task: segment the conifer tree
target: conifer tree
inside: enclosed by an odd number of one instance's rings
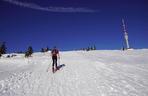
[[[33,48],[30,46],[29,46],[27,51],[25,53],[25,57],[30,57],[31,56],[33,52]]]
[[[96,50],[96,47],[95,44],[93,49]]]
[[[41,52],[44,52],[44,48],[41,48]]]
[[[2,56],[0,52],[0,58]]]
[[[88,47],[87,50],[88,52],[90,49],[90,47]]]
[[[2,53],[2,49],[0,45],[0,56]]]
[[[5,45],[5,43],[4,41],[0,47],[0,53],[2,54],[6,54],[6,49],[7,49]]]
[[[92,45],[90,49],[93,50],[93,49]]]
[[[49,47],[47,45],[46,52],[50,51],[49,50]]]
[[[28,48],[28,52],[30,56],[33,52],[33,49],[30,45]]]

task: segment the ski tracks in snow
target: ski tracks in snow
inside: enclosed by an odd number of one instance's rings
[[[51,83],[47,81],[50,81],[49,75],[45,70],[49,64],[50,63],[52,62],[48,61],[51,59],[46,57],[43,58],[41,57],[33,57],[29,58],[27,62],[30,63],[29,67],[32,67],[27,69],[31,69],[24,72],[16,73],[14,73],[8,78],[0,81],[0,96],[47,96],[45,95],[48,89],[51,84]],[[33,66],[30,66],[31,65]]]
[[[133,65],[125,65],[120,64],[120,65],[115,62],[109,61],[111,62],[110,64],[102,61],[106,60],[104,59],[106,58],[101,59],[99,53],[98,55],[94,55],[94,53],[79,52],[81,53],[78,53],[82,55],[88,60],[93,61],[93,64],[92,62],[91,66],[101,77],[99,81],[103,82],[102,83],[98,83],[96,84],[101,84],[99,88],[103,96],[147,96],[148,94],[148,74],[147,70],[143,69]],[[111,56],[110,58],[112,58]]]
[[[48,52],[48,54],[39,54],[41,55],[36,54],[27,61],[31,66],[29,66],[28,70],[24,71],[20,71],[20,73],[12,73],[12,75],[8,78],[0,81],[0,96],[148,96],[148,74],[147,70],[142,68],[142,67],[139,68],[140,65],[135,66],[131,64],[124,64],[124,62],[123,61],[120,65],[120,59],[116,61],[109,58],[115,58],[113,57],[105,57],[106,55],[103,57],[99,56],[103,53],[98,53],[94,54],[94,52],[89,52],[80,51],[76,52],[62,52],[61,55],[61,64],[65,64],[65,67],[63,67],[59,70],[53,74],[51,68],[51,59]],[[48,72],[47,73],[47,68],[49,68]]]

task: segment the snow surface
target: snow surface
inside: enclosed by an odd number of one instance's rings
[[[58,61],[60,65],[64,64],[65,66],[60,69],[60,70],[53,74],[51,70],[51,62],[50,52],[44,53],[34,53],[32,57],[28,58],[24,58],[24,54],[19,54],[15,57],[9,58],[5,58],[5,56],[0,59],[0,96],[148,96],[148,49],[141,49],[137,50],[129,50],[125,51],[115,50],[109,50],[87,51],[89,52],[83,51],[69,51],[61,52],[61,59]],[[47,71],[48,68],[48,73]]]

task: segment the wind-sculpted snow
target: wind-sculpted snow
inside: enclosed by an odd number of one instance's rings
[[[147,61],[148,54],[148,50],[131,50],[127,51],[113,50],[87,51],[89,52],[83,51],[73,51],[61,52],[61,60],[57,61],[61,65],[65,65],[60,70],[53,74],[51,70],[51,60],[50,53],[37,53],[33,54],[33,57],[28,58],[24,58],[22,54],[12,58],[6,58],[4,57],[0,59],[0,96],[148,96],[148,59]]]

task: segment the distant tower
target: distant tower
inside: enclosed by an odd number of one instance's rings
[[[127,49],[129,49],[130,48],[128,39],[128,35],[125,25],[124,19],[122,19],[122,27],[123,25],[124,36],[126,44]]]

